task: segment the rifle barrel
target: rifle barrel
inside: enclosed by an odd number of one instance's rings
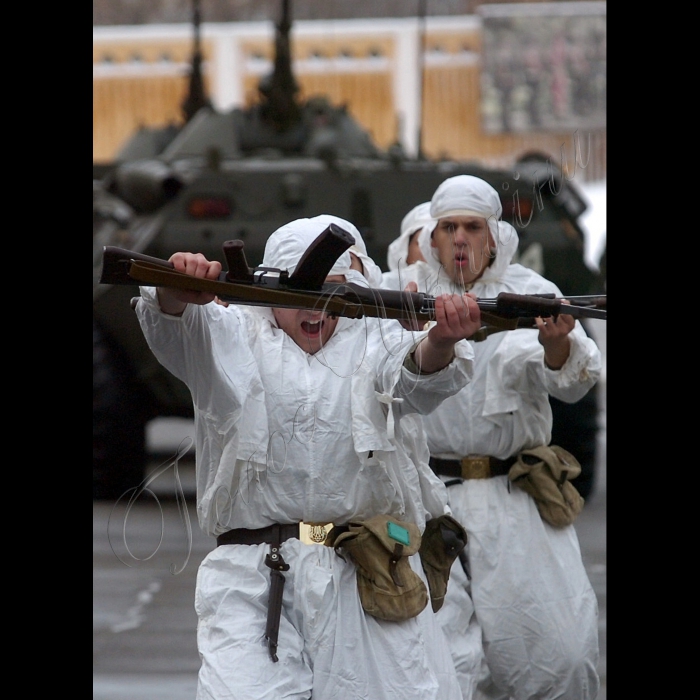
[[[553,295],[528,295],[508,294],[504,297],[476,299],[477,304],[482,312],[506,318],[524,318],[547,317],[563,314],[571,315],[577,318],[593,318],[606,319],[605,296],[575,297],[564,297],[558,298]],[[434,313],[435,297],[424,295],[422,301],[422,309],[427,312]],[[570,304],[563,304],[564,299],[573,302]]]
[[[250,282],[251,274],[244,280],[231,282],[223,270],[218,280],[203,280],[175,271],[173,263],[123,249],[107,246],[104,250],[101,284],[142,284],[210,292],[231,303],[292,308],[322,308],[329,313],[355,318],[366,316],[404,320],[434,320],[436,298],[423,293],[369,288],[352,283],[342,284],[323,284],[320,290],[307,290],[284,286],[281,275],[275,286],[270,281],[260,284],[256,281]],[[580,318],[607,318],[605,294],[556,298],[553,294],[529,295],[502,293],[497,298],[476,300],[486,323],[508,329],[519,327],[533,327],[535,317],[547,317],[565,314]],[[564,299],[578,303],[563,304]]]

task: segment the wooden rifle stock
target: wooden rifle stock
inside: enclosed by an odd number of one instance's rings
[[[365,316],[407,321],[419,326],[434,319],[435,298],[426,294],[371,288],[352,283],[333,284],[325,283],[325,279],[338,257],[354,243],[354,237],[332,223],[310,246],[291,275],[285,270],[264,267],[250,268],[246,261],[243,241],[228,241],[222,246],[229,269],[222,272],[217,280],[196,278],[177,271],[171,262],[112,246],[105,247],[100,283],[158,286],[213,293],[225,302],[269,307],[318,309],[334,315],[358,318]],[[565,313],[578,318],[590,317],[606,319],[606,296],[587,296],[571,297],[568,305],[552,294],[528,295],[501,293],[494,299],[477,299],[484,325],[475,339],[481,339],[492,332],[536,327],[535,317],[547,317]]]

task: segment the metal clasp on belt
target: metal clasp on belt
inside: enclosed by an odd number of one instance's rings
[[[299,538],[302,543],[309,544],[323,544],[330,530],[333,526],[333,523],[328,523],[324,524],[320,523],[313,523],[299,522]]]
[[[482,479],[491,477],[490,458],[488,455],[467,455],[461,459],[461,471],[463,479]]]

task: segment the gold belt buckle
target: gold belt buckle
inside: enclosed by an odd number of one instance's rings
[[[461,471],[463,479],[484,479],[491,477],[490,464],[490,460],[488,456],[478,455],[469,455],[461,459]]]
[[[329,531],[333,527],[333,523],[328,523],[324,524],[320,523],[313,523],[299,522],[299,537],[300,541],[306,544],[323,544]]]

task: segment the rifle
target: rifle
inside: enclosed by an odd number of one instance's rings
[[[435,297],[422,293],[369,288],[353,283],[326,283],[325,279],[338,257],[354,243],[354,237],[336,224],[330,224],[307,249],[292,274],[285,270],[261,266],[250,268],[244,255],[244,243],[239,240],[225,241],[223,251],[228,267],[216,280],[197,278],[175,270],[171,262],[113,246],[105,246],[100,283],[107,284],[157,286],[212,293],[224,302],[245,305],[287,308],[317,309],[332,315],[359,319],[365,316],[416,322],[426,322],[434,319]],[[554,294],[524,295],[502,292],[494,299],[477,299],[484,325],[473,339],[479,340],[493,332],[523,328],[536,328],[535,317],[555,317],[562,312],[578,318],[597,318],[606,320],[606,295],[594,295],[557,298]],[[572,303],[562,304],[564,298]]]

